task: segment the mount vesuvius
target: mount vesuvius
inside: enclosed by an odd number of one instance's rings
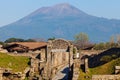
[[[110,36],[118,34],[120,34],[120,20],[103,18],[99,17],[96,17],[88,14],[69,4],[63,3],[62,4],[58,4],[50,7],[43,7],[39,9],[19,20],[15,22],[5,26],[1,27],[0,28],[0,38],[1,40],[5,40],[5,39],[13,37],[20,38],[25,38],[23,39],[32,38],[45,38],[47,39],[52,37],[61,38],[70,39],[70,40],[74,38],[74,35],[80,33],[80,32],[84,32],[88,34],[90,38],[90,40],[95,41],[106,41],[108,40]]]

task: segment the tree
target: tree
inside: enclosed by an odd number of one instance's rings
[[[48,40],[55,40],[55,37],[51,37],[53,38],[48,38]]]
[[[0,41],[0,45],[4,45],[4,42]]]
[[[79,46],[79,48],[85,48],[85,46],[89,44],[89,39],[87,34],[85,33],[78,33],[80,34],[76,34],[75,37],[75,44]]]
[[[25,40],[25,42],[36,42],[36,40],[32,39],[29,39]]]
[[[120,35],[118,35],[116,37],[117,39],[117,43],[120,47]]]
[[[18,42],[24,42],[25,40],[24,39],[16,38],[10,38],[6,40],[5,43]]]
[[[33,38],[34,41],[39,42],[45,42],[47,40],[43,38]]]
[[[115,39],[114,36],[111,36],[110,39],[110,44],[111,44],[115,43]]]
[[[94,49],[97,50],[102,50],[106,49],[105,43],[101,42],[103,43],[99,43],[94,46]]]

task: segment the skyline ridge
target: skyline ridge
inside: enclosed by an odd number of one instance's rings
[[[120,15],[119,17],[120,11],[119,11],[120,9],[120,4],[119,6],[120,1],[118,0],[113,1],[115,0],[106,1],[108,0],[105,1],[103,0],[98,1],[94,0],[92,2],[87,0],[83,0],[79,1],[69,0],[70,1],[66,0],[65,1],[57,0],[52,1],[40,0],[34,0],[36,1],[31,0],[27,0],[23,1],[25,0],[15,1],[15,0],[13,1],[1,1],[0,6],[1,13],[0,18],[1,18],[0,25],[1,26],[9,24],[18,20],[19,19],[20,19],[32,12],[41,7],[46,6],[50,6],[60,3],[68,3],[75,6],[76,7],[85,12],[91,15],[95,16],[102,17],[110,19],[120,19]]]
[[[120,27],[120,20],[110,20],[110,19],[93,16],[83,12],[77,8],[73,6],[71,8],[71,5],[66,7],[63,7],[63,5],[59,5],[58,7],[54,6],[43,8],[38,9],[38,10],[33,12],[27,16],[11,24],[5,26],[1,28],[0,27],[0,32],[1,38],[5,40],[6,39],[12,37],[16,37],[28,39],[29,38],[43,38],[47,39],[54,36],[54,37],[59,38],[63,38],[71,40],[73,40],[74,35],[78,33],[83,32],[87,33],[90,37],[90,40],[93,41],[97,42],[98,41],[107,41],[108,39],[111,35],[115,35],[120,33],[119,31]],[[2,35],[3,33],[4,35],[4,36]],[[63,10],[58,10],[61,9]],[[94,39],[96,40],[91,40]]]

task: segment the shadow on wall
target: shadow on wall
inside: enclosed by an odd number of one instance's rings
[[[60,80],[68,80],[68,75],[70,71],[68,67],[67,67],[62,71],[60,71],[64,74],[66,75]]]
[[[59,80],[72,80],[73,75],[72,77],[73,73],[72,75],[73,71],[73,64],[71,67],[71,71],[69,67],[67,67],[62,71],[60,71],[64,74],[66,75],[61,79]]]
[[[91,56],[92,57],[88,57],[89,61],[88,63],[90,68],[96,67],[104,64],[112,60],[120,57],[120,48],[113,48],[109,49],[97,55]]]

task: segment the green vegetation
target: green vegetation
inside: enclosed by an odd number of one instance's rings
[[[112,57],[108,55],[104,56],[99,60],[103,62],[108,62],[112,60]]]
[[[100,61],[105,62],[106,63],[111,61],[115,59],[120,57],[120,52],[118,52],[115,54],[103,55],[105,56],[101,57]]]
[[[26,78],[23,80],[29,80],[28,77],[24,77]]]
[[[91,68],[90,70],[92,74],[113,74],[114,72],[115,65],[116,66],[120,66],[120,58],[113,60],[112,61],[101,66],[95,68]]]
[[[52,37],[47,39],[49,40],[47,41],[51,40],[55,40],[57,38],[53,37]]]
[[[26,67],[30,66],[28,65],[29,61],[29,58],[28,57],[18,56],[12,56],[8,55],[5,53],[0,53],[0,67],[5,68],[9,68],[16,72],[20,71],[21,73]]]
[[[5,43],[18,42],[37,42],[33,39],[28,39],[26,40],[18,38],[10,38],[6,40]]]
[[[75,37],[75,41],[77,41],[88,42],[89,40],[88,35],[85,33],[78,33],[80,34],[76,34]]]
[[[112,61],[105,64],[104,65],[93,68],[89,68],[89,73],[85,74],[80,68],[80,74],[78,80],[91,80],[92,75],[97,75],[98,74],[102,75],[107,74],[114,74],[114,67],[116,66],[120,66],[120,58],[113,60]],[[88,76],[90,78],[84,78]]]
[[[76,54],[77,52],[76,48],[74,46],[73,50],[73,54]]]
[[[78,49],[82,49],[86,47],[87,45],[88,47],[89,42],[89,38],[87,34],[85,33],[81,33],[83,32],[80,33],[75,35],[74,38],[75,38],[74,42]]]
[[[109,49],[114,47],[118,47],[118,44],[117,43],[113,43],[108,42],[104,43],[101,43],[95,44],[94,49],[97,50],[102,50]]]

